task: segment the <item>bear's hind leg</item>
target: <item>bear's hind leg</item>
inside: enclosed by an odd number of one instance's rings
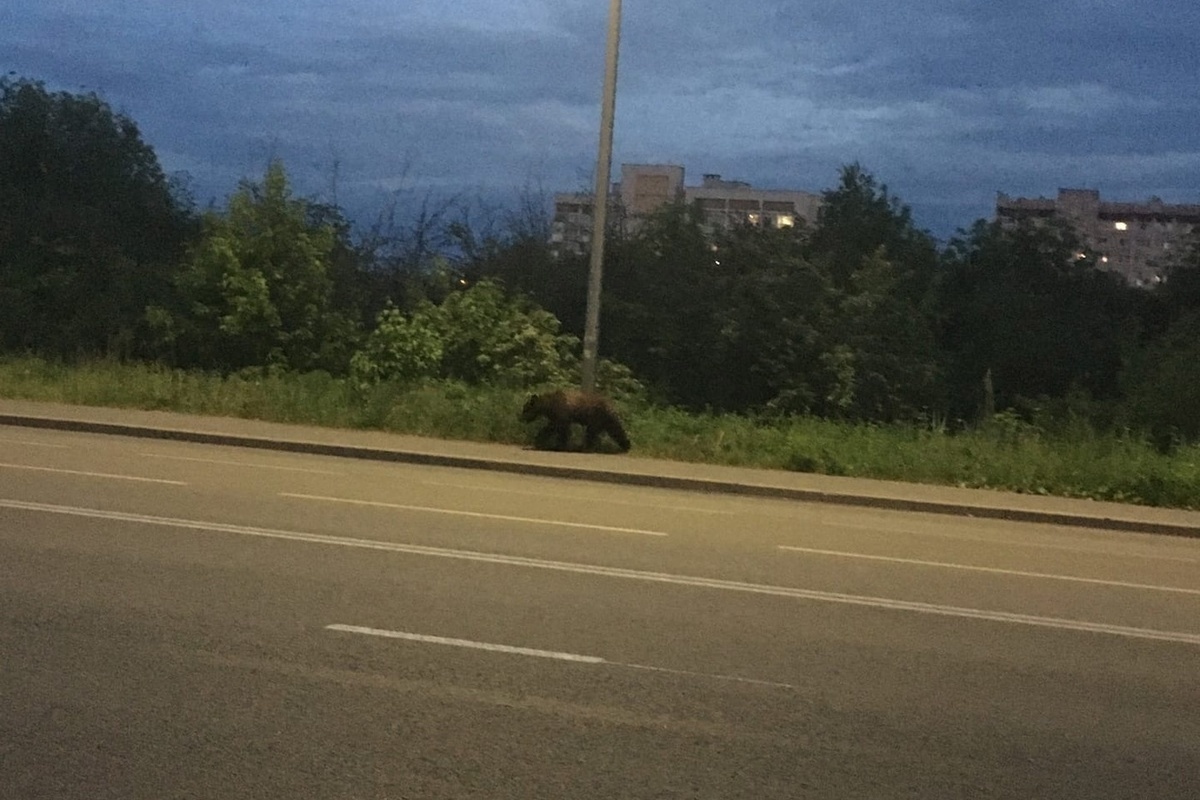
[[[609,435],[618,445],[622,452],[628,452],[631,447],[631,443],[623,427],[619,421],[614,418],[609,422],[607,431]]]

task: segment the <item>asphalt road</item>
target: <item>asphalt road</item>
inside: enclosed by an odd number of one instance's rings
[[[1200,779],[1200,540],[869,510],[0,426],[0,798],[891,798],[1178,798],[1195,796]]]

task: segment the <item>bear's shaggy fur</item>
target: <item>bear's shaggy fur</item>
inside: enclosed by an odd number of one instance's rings
[[[601,394],[576,390],[556,390],[551,392],[532,395],[525,404],[520,417],[523,422],[530,422],[540,417],[545,417],[548,423],[539,433],[536,440],[539,446],[551,446],[560,450],[567,450],[572,424],[579,424],[585,428],[585,449],[593,449],[602,433],[607,433],[617,444],[623,452],[628,452],[631,444],[612,403]]]

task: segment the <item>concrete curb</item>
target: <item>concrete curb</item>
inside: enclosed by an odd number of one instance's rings
[[[828,504],[1112,530],[1200,538],[1200,526],[1188,524],[934,500],[845,493],[744,482],[533,463],[497,459],[289,439],[280,439],[118,423],[0,413],[0,425],[126,436],[401,463],[484,470],[608,483],[780,499]]]

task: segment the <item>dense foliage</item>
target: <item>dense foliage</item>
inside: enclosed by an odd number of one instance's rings
[[[520,386],[562,383],[572,380],[577,366],[578,338],[560,332],[557,318],[521,298],[508,296],[496,282],[485,281],[448,297],[439,306],[423,300],[410,315],[394,307],[385,309],[363,347],[351,360],[351,371],[360,385],[384,381],[447,378],[472,384],[491,383]]]
[[[1179,251],[1163,286],[1136,290],[1100,268],[1069,229],[976,222],[943,247],[915,225],[909,209],[856,163],[843,168],[813,227],[708,229],[698,208],[667,206],[634,229],[615,229],[606,252],[601,339],[605,374],[680,408],[770,416],[803,414],[870,423],[913,422],[956,430],[1005,411],[1003,419],[1045,427],[1085,419],[1096,428],[1145,432],[1163,449],[1200,435],[1200,246]],[[424,203],[412,220],[397,220],[393,207],[371,228],[356,233],[337,208],[293,196],[283,164],[269,163],[260,181],[245,181],[222,208],[200,214],[162,169],[134,123],[92,94],[53,93],[34,81],[2,80],[0,92],[0,350],[57,357],[104,355],[228,374],[267,369],[349,376],[357,386],[440,378],[512,388],[577,380],[587,268],[584,258],[550,256],[544,201],[524,196],[514,214],[483,213],[475,206]]]
[[[246,184],[230,198],[226,213],[206,213],[202,232],[178,265],[173,284],[175,290],[167,306],[149,306],[146,312],[159,346],[174,360],[189,365],[234,369],[261,366],[301,370],[341,368],[352,349],[356,333],[354,319],[346,310],[335,308],[331,266],[337,233],[332,225],[310,223],[306,202],[292,198],[282,164],[272,162],[260,185]]]
[[[174,189],[133,121],[115,112],[94,94],[51,93],[38,83],[0,78],[0,310],[0,345],[6,350],[34,350],[58,356],[90,351],[137,354],[146,304],[160,300],[169,291],[170,277],[195,226],[188,204]]]

